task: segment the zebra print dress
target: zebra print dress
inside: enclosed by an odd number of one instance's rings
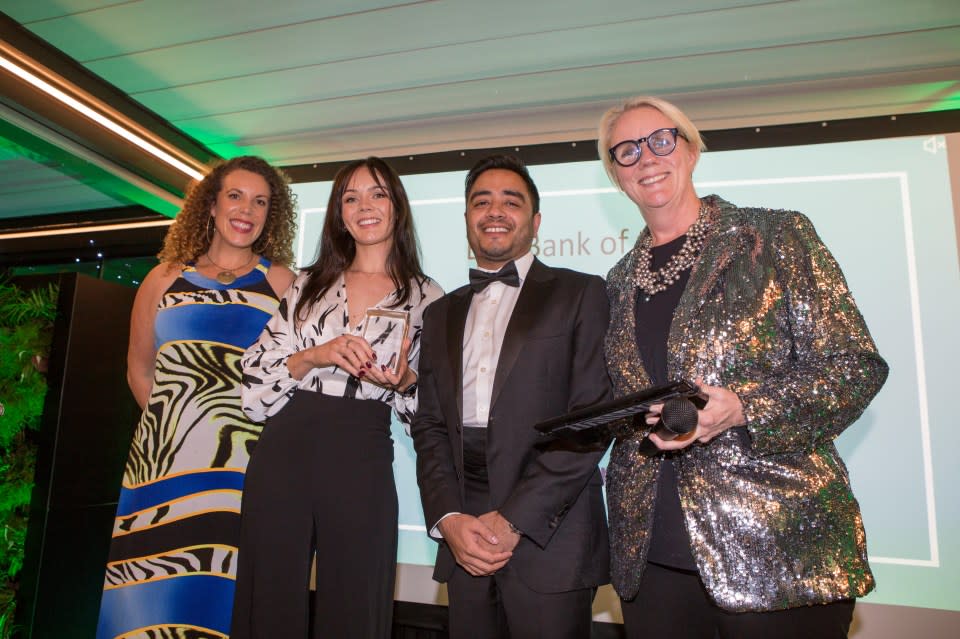
[[[247,462],[262,427],[247,420],[240,407],[241,355],[255,341],[279,303],[266,278],[269,262],[263,258],[255,269],[226,286],[187,267],[162,297],[155,323],[157,353],[155,377],[151,395],[134,435],[124,475],[107,565],[97,635],[98,639],[124,637],[195,639],[226,637],[229,633],[236,569],[241,494]]]

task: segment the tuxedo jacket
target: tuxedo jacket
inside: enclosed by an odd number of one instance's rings
[[[491,506],[524,533],[509,563],[523,582],[534,591],[548,593],[598,586],[609,581],[608,534],[598,464],[607,442],[576,446],[562,442],[547,444],[534,428],[536,422],[611,398],[611,388],[603,357],[603,339],[610,311],[602,278],[546,265],[535,259],[525,279],[506,330],[494,378],[487,430],[487,465]],[[428,530],[448,513],[463,512],[462,365],[464,327],[473,293],[467,285],[435,301],[425,310],[419,366],[419,406],[410,429],[417,454],[417,475]],[[455,567],[455,559],[446,544],[441,540],[434,575],[436,581],[447,582]]]

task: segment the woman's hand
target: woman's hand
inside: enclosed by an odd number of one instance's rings
[[[290,356],[287,361],[287,366],[292,376],[296,379],[301,379],[314,368],[322,368],[330,366],[337,366],[352,375],[363,379],[375,365],[376,355],[366,340],[355,335],[343,334],[327,342],[298,352]]]
[[[708,399],[704,409],[698,411],[698,425],[692,432],[668,441],[662,439],[654,433],[649,434],[649,438],[660,450],[679,450],[695,443],[707,443],[729,428],[743,425],[745,421],[742,403],[735,393],[723,387],[706,385],[698,378],[697,384]],[[652,426],[659,418],[659,406],[654,406],[656,413],[652,412],[647,415],[647,423]]]
[[[395,391],[403,392],[417,380],[416,374],[408,368],[408,356],[412,341],[408,338],[404,338],[398,357],[396,374],[391,370],[386,363],[373,362],[373,366],[367,370],[364,380]]]

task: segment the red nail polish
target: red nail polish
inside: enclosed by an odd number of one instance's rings
[[[366,371],[362,370],[360,371],[359,371],[357,376],[359,377],[363,377],[365,375]]]

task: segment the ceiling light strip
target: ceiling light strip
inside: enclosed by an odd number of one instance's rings
[[[48,143],[60,148],[77,158],[86,161],[115,176],[121,180],[147,194],[170,204],[176,209],[181,209],[184,203],[182,199],[99,155],[51,129],[43,126],[5,105],[0,104],[0,118]]]
[[[65,105],[92,120],[98,124],[195,180],[201,180],[205,175],[152,143],[102,114],[55,86],[0,54],[0,66]]]
[[[7,233],[0,232],[0,240],[34,238],[39,237],[111,231],[153,227],[168,226],[174,223],[173,219],[141,222],[83,226],[76,226],[54,229]]]

